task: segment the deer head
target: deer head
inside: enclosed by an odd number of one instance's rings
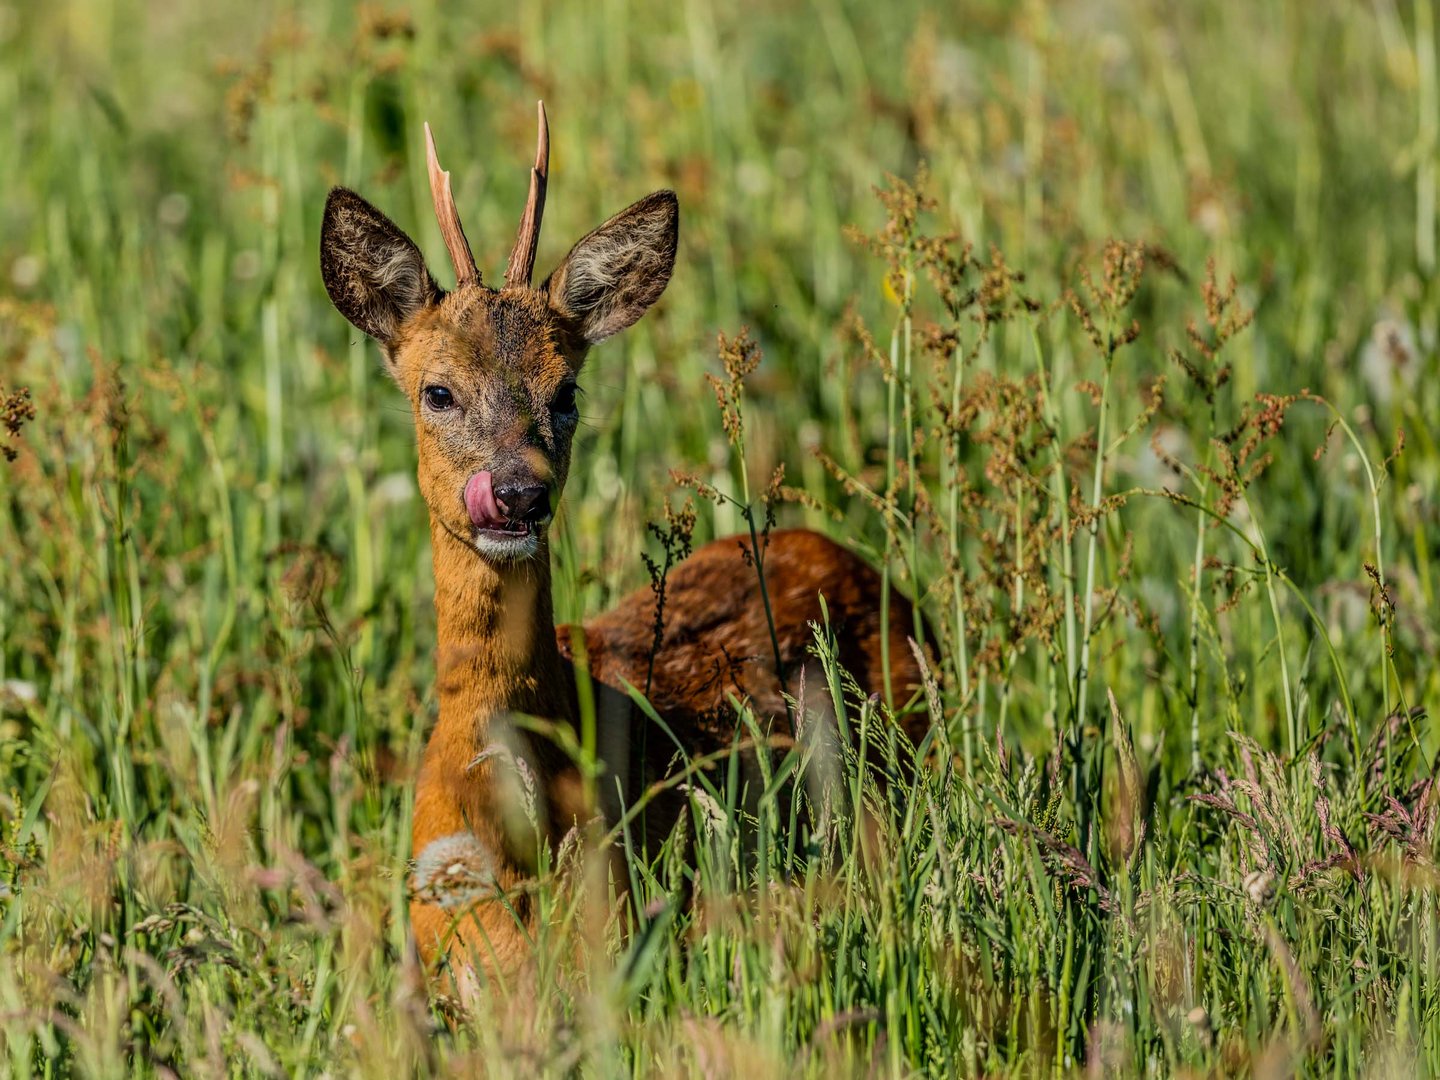
[[[663,292],[672,273],[678,236],[678,204],[673,191],[658,191],[635,203],[581,239],[541,285],[530,286],[547,184],[549,140],[544,104],[540,104],[537,154],[528,199],[501,288],[485,285],[460,223],[447,172],[441,171],[428,125],[425,129],[431,188],[440,228],[456,272],[457,287],[448,294],[434,281],[416,244],[380,211],[352,191],[336,187],[328,197],[322,228],[320,267],[332,303],[352,324],[379,342],[390,373],[411,403],[417,435],[419,486],[434,519],[490,562],[512,562],[536,555],[566,478],[577,423],[577,378],[589,347],[635,323]]]

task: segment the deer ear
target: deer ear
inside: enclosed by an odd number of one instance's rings
[[[321,233],[321,271],[331,303],[356,327],[387,347],[402,324],[426,305],[438,302],[442,295],[427,268],[420,250],[403,231],[367,201],[348,189],[335,187],[327,199]]]
[[[579,241],[541,287],[552,309],[565,321],[582,346],[590,346],[634,324],[661,295],[669,281],[675,261],[678,239],[678,201],[672,190],[654,192],[609,220]]]

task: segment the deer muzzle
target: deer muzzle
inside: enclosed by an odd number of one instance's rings
[[[506,481],[497,486],[494,476],[489,470],[474,473],[467,482],[464,493],[464,502],[472,525],[478,530],[522,535],[536,530],[548,521],[551,515],[548,485],[522,481]]]

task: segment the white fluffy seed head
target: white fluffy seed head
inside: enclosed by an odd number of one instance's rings
[[[470,831],[463,831],[441,837],[431,842],[415,856],[415,866],[411,878],[411,889],[416,896],[436,903],[447,910],[463,909],[479,901],[496,896],[495,860],[488,847]]]

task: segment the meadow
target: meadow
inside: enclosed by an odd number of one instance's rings
[[[11,1076],[1106,1075],[1398,1076],[1440,1074],[1440,920],[1434,773],[1440,458],[1434,427],[1440,107],[1433,0],[891,2],[619,0],[532,5],[8,0],[0,15],[0,1059]],[[420,123],[435,127],[480,266],[494,280],[523,204],[537,97],[548,105],[554,147],[540,273],[593,225],[658,186],[678,191],[682,249],[673,282],[651,316],[589,358],[572,470],[556,530],[556,616],[579,621],[647,582],[667,550],[770,522],[816,528],[862,552],[923,609],[935,661],[924,707],[939,721],[918,756],[888,734],[887,703],[852,695],[816,633],[845,727],[880,752],[823,763],[777,747],[771,767],[808,781],[747,804],[725,762],[692,782],[694,861],[631,858],[624,896],[558,864],[537,880],[539,994],[494,987],[480,1009],[431,991],[406,938],[411,779],[435,708],[433,586],[409,412],[368,343],[329,306],[318,272],[319,214],[332,184],[355,187],[419,240],[442,283],[451,280],[429,200]],[[813,803],[804,836],[775,843],[793,797]],[[727,426],[707,375],[721,380],[740,424]]]

